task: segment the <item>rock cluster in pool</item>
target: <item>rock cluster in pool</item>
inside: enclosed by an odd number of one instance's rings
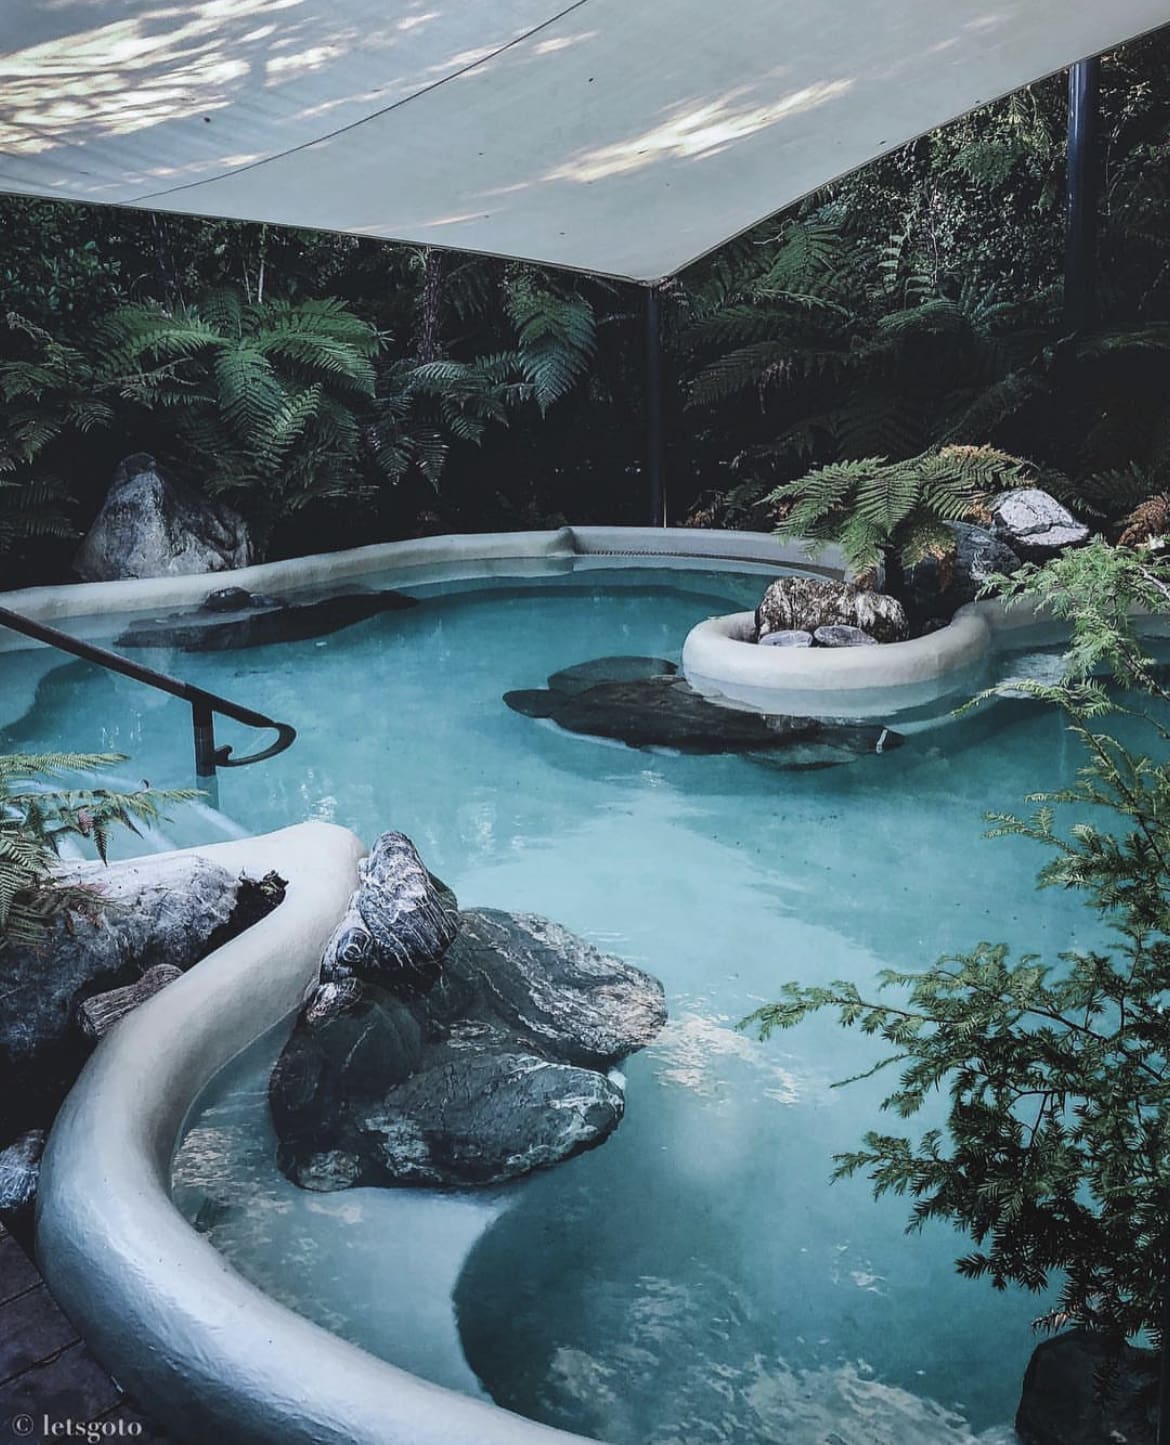
[[[560,1161],[602,1143],[622,1119],[625,1096],[610,1072],[618,1061],[653,1040],[665,1021],[664,995],[659,981],[588,944],[549,919],[488,909],[460,910],[452,893],[429,873],[405,835],[387,832],[378,840],[363,866],[360,885],[325,951],[321,970],[271,1076],[269,1093],[282,1171],[303,1188],[326,1191],[361,1185],[459,1187],[497,1184]]]
[[[909,626],[902,604],[892,596],[855,586],[847,582],[792,575],[775,579],[768,587],[755,612],[756,641],[763,642],[774,633],[801,631],[815,637],[821,629],[847,627],[863,634],[862,641],[893,642],[905,640],[909,635]],[[821,645],[840,646],[848,643],[823,641]]]
[[[716,705],[691,688],[673,663],[655,657],[607,657],[567,668],[548,677],[547,688],[507,692],[503,699],[510,708],[529,717],[547,718],[571,732],[619,741],[635,748],[669,748],[687,754],[741,754],[789,770],[824,768],[899,746],[903,738],[883,726],[834,722],[821,719],[749,712]]]

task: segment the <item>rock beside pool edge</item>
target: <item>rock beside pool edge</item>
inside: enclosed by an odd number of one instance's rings
[[[460,910],[452,892],[430,874],[405,835],[387,832],[377,841],[362,869],[361,881],[331,939],[288,1042],[273,1069],[269,1092],[281,1168],[294,1183],[313,1191],[329,1191],[361,1185],[461,1188],[497,1185],[602,1144],[622,1119],[626,1100],[613,1066],[654,1039],[667,1017],[662,986],[651,976],[599,951],[548,918],[488,909]]]

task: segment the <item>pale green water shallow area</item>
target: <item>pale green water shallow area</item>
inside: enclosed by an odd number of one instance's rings
[[[539,687],[553,670],[619,652],[677,658],[686,631],[702,617],[751,605],[762,587],[758,574],[594,572],[521,586],[448,591],[320,640],[225,654],[144,653],[142,658],[298,726],[298,743],[278,760],[222,775],[220,809],[235,825],[257,832],[318,816],[349,825],[368,840],[388,826],[404,830],[465,903],[543,912],[664,980],[672,1019],[657,1044],[627,1062],[627,1118],[603,1148],[489,1196],[365,1190],[318,1196],[296,1190],[275,1170],[264,1086],[284,1031],[263,1038],[218,1079],[197,1110],[175,1167],[175,1199],[243,1273],[306,1315],[419,1374],[615,1445],[914,1445],[1008,1442],[1038,1299],[958,1279],[952,1262],[964,1243],[942,1226],[907,1238],[905,1200],[871,1201],[864,1180],[830,1185],[831,1156],[883,1123],[880,1078],[835,1091],[831,1082],[867,1066],[873,1049],[825,1018],[760,1046],[733,1025],[788,980],[871,979],[882,966],[915,966],[988,938],[1050,955],[1098,936],[1075,899],[1032,887],[1039,853],[1023,840],[983,840],[983,811],[1021,807],[1024,792],[1068,781],[1079,759],[1055,715],[1023,701],[909,739],[904,747],[823,771],[783,772],[747,759],[644,753],[573,736],[504,708],[504,690]],[[28,713],[0,731],[0,750],[115,749],[130,754],[126,777],[187,783],[190,745],[187,707],[79,663],[47,674]],[[183,844],[224,836],[216,813],[184,811],[165,834]],[[0,654],[0,696],[29,658]]]

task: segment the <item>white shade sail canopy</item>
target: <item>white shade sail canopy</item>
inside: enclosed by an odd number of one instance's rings
[[[557,7],[555,0],[2,0],[0,7],[0,191],[292,225],[492,253],[645,281],[669,275],[767,215],[914,136],[1079,59],[1170,21],[1170,0],[583,0]]]

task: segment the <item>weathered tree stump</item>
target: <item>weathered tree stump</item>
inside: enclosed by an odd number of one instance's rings
[[[78,1023],[83,1035],[92,1040],[100,1039],[122,1018],[182,975],[183,970],[171,964],[159,964],[148,969],[134,982],[126,986],[94,995],[81,1003],[78,1008]]]

